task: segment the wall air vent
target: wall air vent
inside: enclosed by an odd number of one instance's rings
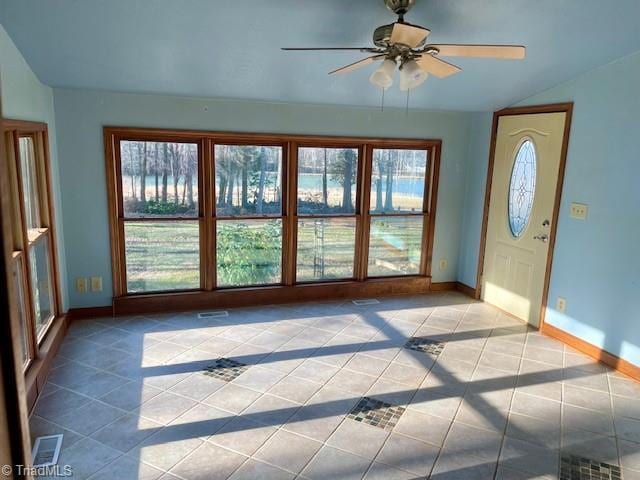
[[[227,317],[228,315],[228,311],[224,310],[217,310],[219,311],[202,312],[198,313],[198,318],[203,319],[213,318],[220,317]]]
[[[381,303],[376,299],[361,299],[357,300],[353,300],[352,303],[358,306],[363,306],[376,304]]]
[[[56,434],[58,435],[43,436],[37,438],[34,444],[32,452],[33,467],[41,467],[52,466],[57,464],[60,451],[63,439],[63,434]]]

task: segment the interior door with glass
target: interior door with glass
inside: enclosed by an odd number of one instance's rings
[[[533,325],[538,326],[543,301],[556,194],[560,169],[566,118],[566,112],[499,116],[495,147],[482,282],[482,299]]]

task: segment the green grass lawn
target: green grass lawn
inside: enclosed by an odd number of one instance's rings
[[[129,292],[141,292],[182,289],[196,289],[200,287],[199,261],[199,233],[197,221],[181,222],[162,222],[126,222],[125,227],[125,244],[127,275],[127,288]]]
[[[125,226],[127,282],[128,291],[132,293],[171,290],[198,289],[200,285],[199,231],[197,221],[169,222],[127,222]],[[281,282],[282,233],[280,220],[262,221],[218,221],[217,272],[219,286],[232,286],[272,284]],[[316,281],[334,279],[352,278],[355,242],[355,218],[338,219],[300,219],[298,232],[297,281]],[[416,219],[406,224],[400,218],[389,221],[380,219],[372,231],[369,270],[373,276],[417,273],[420,253],[421,223]]]

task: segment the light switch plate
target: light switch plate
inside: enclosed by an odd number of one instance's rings
[[[566,310],[566,299],[562,297],[557,297],[556,306],[556,310],[561,313],[564,313]]]
[[[76,278],[76,291],[79,293],[85,293],[87,290],[87,278],[83,277],[80,277]]]
[[[586,219],[588,211],[588,206],[585,204],[577,203],[573,202],[575,203],[571,203],[570,210],[570,216],[571,218],[583,220]]]
[[[94,292],[101,292],[103,287],[102,286],[102,277],[91,277],[91,291]]]

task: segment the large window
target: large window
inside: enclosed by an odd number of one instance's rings
[[[439,141],[380,140],[168,131],[107,128],[105,138],[107,142],[111,202],[115,297],[190,290],[207,291],[265,287],[275,288],[337,282],[364,282],[373,277],[429,277],[435,182]]]
[[[199,144],[190,142],[129,140],[122,140],[120,144],[121,174],[120,188],[122,203],[120,219],[124,238],[124,251],[127,292],[136,293],[196,289],[200,289],[199,174],[198,164]]]
[[[13,287],[16,294],[24,363],[26,367],[38,354],[39,347],[59,311],[59,303],[53,227],[53,215],[48,174],[47,132],[46,125],[38,123],[6,120],[4,128],[9,163],[11,212],[12,216],[13,250],[12,261]]]
[[[369,238],[368,276],[385,276],[416,275],[420,273],[423,248],[423,238],[424,222],[427,212],[427,206],[425,202],[426,181],[428,168],[428,150],[386,148],[373,150],[371,185],[370,194],[370,212],[371,216]]]
[[[233,144],[216,144],[214,150],[216,238],[215,246],[217,287],[240,287],[282,283],[283,203],[282,199],[283,165],[283,146]]]
[[[299,147],[297,159],[297,209],[298,215],[296,279],[301,282],[354,278],[356,231],[356,213],[359,209],[357,193],[358,187],[358,169],[360,153],[358,148]]]

